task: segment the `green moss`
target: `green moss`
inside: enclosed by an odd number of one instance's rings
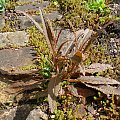
[[[106,14],[100,13],[99,13],[88,10],[87,5],[87,0],[86,1],[84,0],[55,0],[57,1],[59,5],[60,11],[64,16],[62,20],[57,22],[59,23],[58,24],[63,26],[65,27],[69,27],[68,20],[70,20],[75,28],[82,28],[87,27],[97,29],[98,29],[100,25],[101,26],[106,22],[108,22],[111,18],[109,17],[110,13],[110,11],[105,13]]]
[[[15,29],[10,26],[11,23],[10,21],[7,21],[5,22],[5,26],[2,28],[0,29],[0,32],[14,32],[14,31],[17,31]],[[13,23],[13,22],[12,23]]]
[[[16,0],[8,0],[8,3],[6,5],[6,9],[9,10],[14,10],[16,5]]]
[[[45,39],[44,35],[43,35],[38,31],[40,30],[36,30],[38,29],[34,26],[33,26],[27,29],[28,34],[29,32],[30,38],[29,36],[30,39],[29,44],[35,46],[35,50],[37,51],[37,55],[40,55],[42,53],[44,55],[48,55],[49,54],[49,50]]]
[[[44,13],[50,13],[54,11],[58,10],[58,7],[52,3],[50,3],[47,7],[43,9]]]
[[[23,2],[18,1],[17,0],[16,5],[20,6],[30,4],[33,2],[25,1],[21,1]]]
[[[27,65],[20,68],[22,70],[30,70],[38,68],[37,67],[37,65],[33,64],[29,64],[31,65]]]
[[[109,55],[109,53],[107,43],[105,44],[107,45],[102,46],[104,45],[100,45],[98,42],[98,45],[94,45],[92,44],[88,52],[89,56],[88,57],[84,62],[85,65],[89,65],[93,63],[109,64],[116,68],[117,69],[109,69],[103,72],[100,72],[95,75],[99,76],[110,77],[110,78],[117,79],[118,77],[119,76],[120,76],[119,68],[120,68],[119,62],[119,58],[114,58]]]
[[[51,57],[50,52],[47,45],[44,35],[43,36],[35,26],[33,26],[27,29],[28,34],[29,32],[30,38],[29,36],[30,40],[29,38],[29,44],[33,46],[35,46],[35,50],[37,51],[38,61],[39,64],[38,65],[40,69],[45,69],[43,68],[49,67],[49,60]]]

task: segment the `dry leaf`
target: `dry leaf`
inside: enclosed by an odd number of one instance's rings
[[[46,22],[43,16],[43,14],[40,8],[39,9],[42,22],[43,28],[44,33],[43,33],[46,38],[47,44],[52,54],[54,53],[54,50],[52,46],[51,42],[49,38],[50,36],[48,35],[48,31],[49,32],[51,32],[51,29],[47,29],[47,27],[50,28],[49,24],[47,24],[47,20]],[[39,24],[39,26],[40,26],[40,25]],[[51,36],[51,33],[50,34]],[[50,31],[49,31],[49,30],[50,30]]]
[[[120,95],[120,89],[117,88],[109,85],[95,85],[97,86],[93,85],[86,84],[87,87],[93,88],[97,90],[102,92],[107,95],[111,94],[116,95]]]
[[[78,78],[77,79],[76,81],[84,83],[93,84],[104,84],[113,85],[117,84],[120,85],[120,82],[119,82],[114,79],[107,78],[98,76],[82,76]]]
[[[66,50],[65,51],[64,53],[63,51],[63,56],[67,55],[73,48],[75,45],[76,39],[72,38],[75,39],[68,44],[70,45],[68,45]],[[76,32],[76,36],[79,40],[80,39],[84,32],[84,30],[82,29]],[[76,49],[78,49],[77,47]]]
[[[94,63],[92,64],[85,69],[85,72],[88,73],[93,73],[100,72],[104,71],[108,69],[113,69],[113,67],[111,65],[107,64]]]
[[[81,50],[85,45],[87,43],[93,32],[93,31],[89,29],[85,29],[84,32],[84,36],[80,39],[78,43],[79,43],[78,46],[79,49]]]
[[[74,61],[76,63],[80,63],[82,59],[82,54],[79,50],[77,51],[76,51],[74,55],[71,57],[72,61]]]
[[[51,111],[52,114],[57,108],[56,99],[56,98],[61,90],[61,85],[60,84],[62,80],[62,76],[64,75],[60,74],[56,76],[51,78],[48,85],[48,99],[49,107]]]

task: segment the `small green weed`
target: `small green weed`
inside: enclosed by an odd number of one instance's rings
[[[105,2],[105,0],[88,0],[87,6],[89,10],[97,13],[103,13],[106,14],[104,13],[109,12],[109,10]]]
[[[8,0],[0,0],[0,13],[2,13],[5,9],[6,2],[8,2]]]

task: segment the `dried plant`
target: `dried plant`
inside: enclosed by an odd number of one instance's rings
[[[84,67],[83,62],[85,58],[85,52],[93,39],[93,36],[91,39],[91,35],[95,34],[94,33],[92,30],[88,29],[84,29],[77,31],[75,31],[70,21],[69,20],[69,25],[70,25],[74,33],[75,38],[71,41],[66,40],[65,42],[61,43],[61,44],[58,48],[58,41],[61,31],[60,32],[56,38],[51,24],[51,23],[48,19],[44,18],[42,11],[39,8],[40,12],[41,18],[43,28],[41,28],[39,24],[29,15],[22,11],[18,11],[16,12],[22,13],[30,19],[36,26],[40,31],[46,38],[47,43],[50,50],[51,55],[52,53],[52,58],[50,62],[53,69],[53,73],[50,79],[49,78],[48,91],[48,97],[49,107],[52,113],[57,109],[56,101],[57,101],[56,97],[61,94],[61,83],[63,80],[67,80],[70,82],[80,82],[84,84],[89,88],[89,87],[100,91],[106,94],[111,94],[120,95],[120,94],[119,90],[115,87],[112,86],[115,85],[119,85],[120,83],[120,82],[117,81],[113,79],[101,77],[99,76],[92,76],[93,73],[104,71],[107,69],[113,69],[111,65],[105,64],[96,63],[89,66],[85,66]],[[78,75],[76,79],[72,79],[72,76],[77,73]],[[90,76],[86,76],[86,75],[88,72]],[[76,96],[77,93],[72,93]]]

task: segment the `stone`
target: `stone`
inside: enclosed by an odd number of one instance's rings
[[[40,108],[36,109],[33,109],[33,106],[28,104],[26,104],[24,105],[18,106],[10,109],[0,110],[0,120],[44,120],[42,119],[47,120],[48,118],[48,116],[43,112],[42,111]]]
[[[25,4],[21,6],[16,6],[15,10],[17,11],[18,10],[25,11],[23,12],[34,11],[38,11],[40,6],[41,10],[42,9],[46,8],[49,4],[51,2],[47,1],[43,1],[43,2],[38,3],[40,2],[33,2],[30,4]]]
[[[25,16],[18,16],[18,18],[20,25],[19,25],[21,30],[22,30],[34,25],[34,24],[30,19]],[[60,15],[61,14],[57,11],[52,11],[54,12],[50,13],[44,15],[46,19],[47,18],[50,20],[56,20]],[[33,18],[36,22],[41,23],[41,19],[40,15],[32,15]]]
[[[120,38],[118,39],[114,38],[110,38],[109,45],[109,51],[110,55],[117,58],[118,57],[120,57]]]
[[[12,47],[26,46],[28,44],[29,38],[29,37],[25,31],[18,31],[14,32],[8,32],[0,33],[0,48],[6,48],[11,46]]]
[[[35,69],[33,68],[35,60],[34,61],[35,55],[36,53],[32,47],[23,47],[25,48],[15,49],[6,49],[0,50],[0,72],[3,74],[15,75],[22,74],[27,74],[32,73]],[[29,66],[32,66],[30,67],[32,69],[25,70],[21,69]]]
[[[4,104],[4,103],[12,101],[12,96],[8,94],[5,92],[4,91],[5,88],[7,88],[9,83],[7,82],[10,82],[9,79],[6,78],[2,76],[0,76],[0,103]],[[0,107],[1,107],[1,106],[0,105]]]
[[[34,1],[33,3],[31,0],[31,4],[26,4],[19,6],[21,5],[17,6],[16,7],[15,9],[16,11],[19,10],[26,12],[39,11],[39,7],[42,9],[46,8],[50,3],[49,1],[37,2]],[[18,18],[20,24],[19,27],[20,25],[20,30],[23,30],[29,27],[34,25],[32,21],[28,18],[25,16],[21,16],[23,15],[19,16],[18,16],[17,20]],[[53,12],[45,14],[44,15],[45,17],[50,19],[51,20],[61,19],[62,17],[62,15],[57,11],[53,11]],[[41,23],[41,19],[40,15],[32,15],[33,18],[36,22]],[[20,0],[23,1],[25,0]]]
[[[15,115],[15,110],[16,112],[17,107],[12,109],[6,110],[0,110],[0,120],[13,120]]]
[[[54,20],[59,19],[59,21],[62,17],[62,15],[57,11],[53,11],[53,12],[43,15],[50,20]]]
[[[116,16],[120,16],[120,2],[118,3],[114,3],[110,4],[111,14],[113,17]],[[116,0],[116,2],[117,2],[117,1]]]
[[[47,114],[46,114],[43,112],[42,111],[39,107],[38,109],[35,109],[31,111],[26,120],[43,120],[41,119],[47,120],[48,118]]]
[[[34,24],[30,19],[25,16],[18,16],[18,19],[20,22],[19,21],[20,25],[19,25],[21,30],[23,30],[29,27],[34,25]],[[36,22],[41,23],[41,21],[40,16],[34,15],[35,16],[31,16],[35,19]]]
[[[58,46],[62,45],[60,44],[68,40],[71,41],[66,43],[68,44],[66,45],[70,45],[68,43],[72,43],[70,42],[73,41],[75,38],[75,36],[73,32],[71,31],[70,30],[70,29],[54,28],[55,34],[57,36],[61,29],[62,29],[62,30],[59,37],[58,42]],[[76,32],[76,37],[78,37],[78,41],[81,37],[80,38],[81,31],[83,33],[86,31],[82,29],[77,31]]]
[[[0,120],[26,120],[27,117],[32,109],[33,109],[32,106],[31,106],[27,104],[25,105],[23,105],[15,107],[10,109],[0,110]]]
[[[5,21],[2,15],[0,15],[0,29],[4,27],[5,25]]]

